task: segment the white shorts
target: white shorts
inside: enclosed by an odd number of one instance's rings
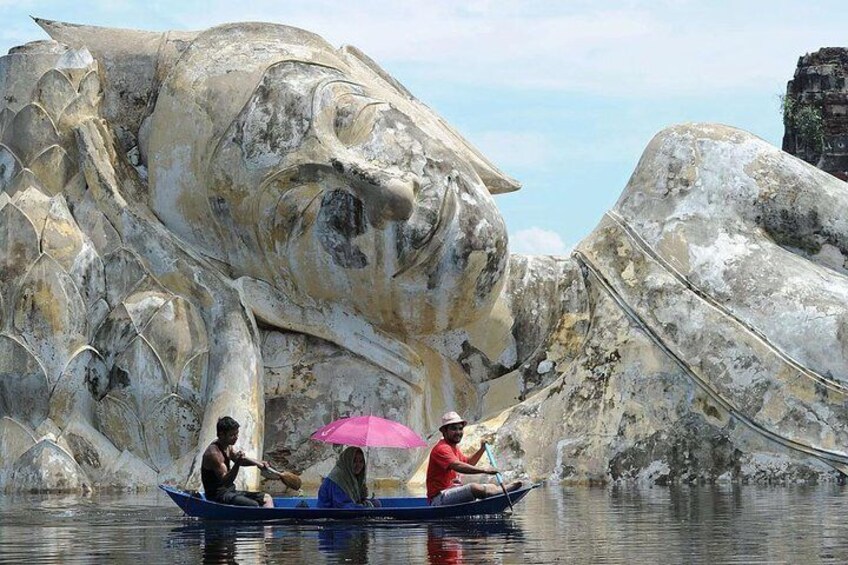
[[[441,492],[433,498],[430,504],[432,506],[439,506],[459,504],[473,501],[475,498],[472,491],[472,484],[467,484],[446,489]]]

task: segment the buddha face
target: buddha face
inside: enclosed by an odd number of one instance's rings
[[[506,229],[490,193],[472,165],[456,147],[455,134],[398,98],[386,95],[385,84],[367,84],[341,65],[333,66],[286,59],[267,66],[249,98],[217,141],[205,161],[202,184],[215,237],[192,239],[231,266],[236,275],[246,275],[272,282],[302,304],[312,301],[337,303],[392,333],[425,334],[461,326],[485,314],[501,290],[507,257]]]

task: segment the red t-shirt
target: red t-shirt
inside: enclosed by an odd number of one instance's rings
[[[431,500],[441,492],[449,487],[453,486],[453,481],[458,478],[458,474],[453,470],[449,468],[450,464],[456,461],[467,463],[469,459],[459,450],[458,446],[453,446],[444,439],[441,439],[433,448],[430,454],[427,471],[426,483],[428,500]]]

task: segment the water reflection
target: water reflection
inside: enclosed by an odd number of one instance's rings
[[[466,563],[500,563],[498,556],[508,548],[520,543],[524,536],[520,525],[510,519],[489,519],[482,521],[478,521],[430,524],[427,528],[427,547],[428,561],[430,565],[444,564],[449,565],[460,565]]]
[[[432,526],[428,528],[427,545],[428,562],[432,565],[442,564],[447,565],[460,565],[466,562],[463,552],[463,546],[462,539],[456,536],[450,536],[444,535],[444,529],[438,526]]]
[[[667,563],[848,563],[848,487],[840,485],[763,487],[731,485],[687,487],[654,487],[615,485],[605,488],[549,486],[530,493],[511,518],[472,519],[432,523],[376,522],[269,523],[257,524],[203,522],[186,518],[168,499],[154,494],[80,497],[0,495],[0,563],[84,563],[101,562],[157,564],[162,563],[417,563]]]
[[[252,537],[249,529],[230,526],[199,522],[184,526],[178,527],[171,530],[167,545],[171,548],[190,552],[194,549],[199,548],[199,561],[205,564],[223,564],[238,563],[237,557],[236,540],[240,540],[241,545]]]
[[[516,520],[505,519],[468,520],[423,524],[395,522],[313,523],[283,522],[265,525],[194,522],[172,528],[169,533],[167,547],[173,551],[190,554],[204,564],[225,564],[282,560],[313,562],[321,555],[329,563],[367,564],[406,561],[435,564],[459,565],[465,563],[502,563],[500,557],[524,538],[524,532]]]
[[[311,554],[310,562],[315,562],[317,532],[294,525],[273,524],[251,524],[220,522],[204,522],[185,518],[181,520],[189,523],[171,529],[168,536],[167,546],[176,553],[189,555],[191,562],[207,564],[260,563],[273,561],[276,556],[290,560],[302,558]]]
[[[347,527],[343,525],[330,524],[321,528],[319,532],[319,550],[330,556],[347,563],[358,564],[365,564],[369,562],[368,557],[371,532],[368,527]]]
[[[234,529],[226,529],[205,527],[202,531],[201,545],[202,549],[201,555],[204,565],[237,563],[236,556],[236,539],[237,531]]]

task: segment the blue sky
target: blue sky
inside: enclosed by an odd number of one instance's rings
[[[648,141],[659,130],[675,123],[697,121],[720,122],[745,129],[778,146],[783,135],[778,99],[794,71],[799,56],[825,46],[848,46],[848,14],[843,1],[704,1],[670,0],[605,2],[601,1],[361,1],[342,0],[205,2],[82,0],[72,2],[0,0],[0,51],[44,36],[28,15],[77,23],[152,30],[201,29],[227,21],[269,21],[298,26],[318,33],[335,45],[352,44],[362,49],[455,126],[501,168],[524,184],[520,192],[497,197],[510,231],[513,252],[564,254],[591,231],[603,213],[615,203]]]

